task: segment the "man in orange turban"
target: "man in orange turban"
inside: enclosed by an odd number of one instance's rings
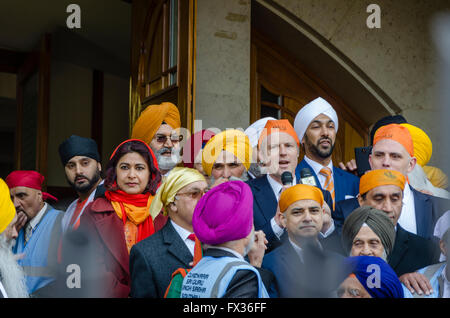
[[[181,139],[178,130],[181,125],[180,115],[178,109],[174,104],[168,102],[164,102],[159,105],[150,105],[143,111],[133,126],[132,134],[131,138],[145,141],[150,147],[155,154],[161,174],[164,176],[181,161],[180,152],[180,143]]]

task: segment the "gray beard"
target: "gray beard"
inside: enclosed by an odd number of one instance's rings
[[[234,176],[230,176],[229,181],[241,181],[245,182],[248,181],[249,177],[248,178],[248,173],[245,171],[240,178]],[[210,186],[211,185],[213,185],[215,183],[216,179],[211,175],[209,179]]]
[[[162,155],[163,152],[167,150],[167,148],[163,148],[156,152],[155,151],[155,155],[157,160],[158,166],[160,171],[172,170],[180,161],[181,159],[180,155],[180,151],[177,149],[172,148],[170,157],[166,157]]]
[[[5,234],[0,234],[0,266],[1,282],[9,298],[29,298],[25,281],[25,275],[21,268],[16,261],[15,256],[12,252],[12,248],[14,241],[7,242]]]

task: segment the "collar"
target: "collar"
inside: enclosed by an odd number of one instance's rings
[[[319,163],[316,162],[309,158],[305,155],[304,158],[304,160],[312,167],[317,177],[320,173],[320,170],[325,166],[323,166]],[[333,177],[333,164],[331,159],[327,167],[330,169]]]
[[[47,209],[48,205],[45,201],[43,207],[38,213],[31,221],[30,219],[29,226],[30,226],[32,230],[36,230],[35,229],[41,220]]]
[[[170,221],[172,225],[183,241],[186,241],[189,235],[192,234],[192,233],[177,224],[172,220],[170,220]]]
[[[295,242],[290,239],[292,238],[289,238],[289,241],[292,246],[297,254],[300,258],[303,263],[303,255],[302,248],[295,243]]]
[[[413,193],[411,189],[411,185],[410,187],[409,183],[406,183],[403,191],[403,202],[405,202],[407,198],[408,199],[413,198]]]
[[[235,256],[240,259],[245,261],[244,257],[240,254],[234,250],[232,249],[220,246],[212,246],[211,248],[223,250],[233,254]]]
[[[282,184],[277,181],[268,174],[266,175],[267,179],[277,199],[278,200],[279,200],[280,192],[283,186],[282,185]],[[297,183],[296,177],[294,173],[293,178],[293,185],[296,185]]]

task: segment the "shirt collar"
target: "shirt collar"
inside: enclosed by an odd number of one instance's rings
[[[283,186],[268,174],[266,175],[267,179],[278,201],[280,194],[280,192]],[[293,185],[297,184],[296,176],[294,174],[293,179]]]
[[[48,206],[48,205],[45,201],[43,207],[38,213],[31,221],[30,219],[29,225],[33,230],[35,229],[41,220]]]
[[[309,158],[308,158],[305,154],[304,159],[312,168],[317,176],[319,175],[321,169],[325,167],[321,165],[322,164],[316,162]],[[333,164],[331,159],[327,167],[330,169],[332,174],[333,174]]]
[[[178,234],[179,234],[183,241],[186,241],[189,235],[192,234],[192,233],[175,223],[173,220],[170,220],[171,223],[175,229]]]

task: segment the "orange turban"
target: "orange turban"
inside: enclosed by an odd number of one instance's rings
[[[140,115],[133,127],[131,139],[139,139],[144,141],[145,143],[150,144],[151,141],[159,128],[163,121],[169,125],[174,129],[181,127],[181,123],[180,116],[178,109],[175,105],[169,102],[164,102],[159,105],[151,105],[146,108]]]
[[[389,125],[383,126],[378,129],[375,134],[373,143],[374,147],[376,143],[381,140],[386,139],[394,140],[402,145],[410,155],[412,158],[414,155],[414,147],[412,138],[410,133],[408,129],[398,124],[391,124]]]
[[[403,190],[405,186],[406,179],[404,175],[398,171],[385,169],[379,169],[373,170],[368,171],[361,177],[359,191],[361,195],[366,193],[372,189],[379,186],[388,185],[393,185],[397,186]]]
[[[289,206],[295,202],[302,200],[313,200],[319,203],[322,208],[324,202],[324,198],[321,190],[314,186],[303,184],[298,184],[288,188],[282,192],[280,198],[279,203],[280,211],[285,212]]]
[[[258,146],[260,146],[264,138],[275,132],[281,132],[286,133],[293,137],[299,147],[300,143],[298,137],[294,129],[290,123],[287,119],[284,119],[280,120],[268,120],[262,132],[258,142]]]

